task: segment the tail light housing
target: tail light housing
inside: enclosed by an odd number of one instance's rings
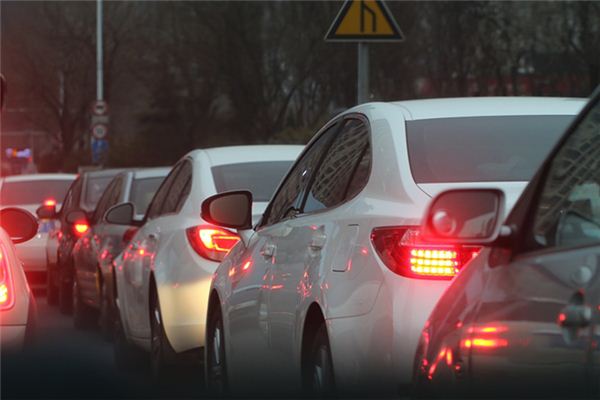
[[[14,304],[14,287],[13,283],[10,269],[8,263],[7,254],[5,248],[0,244],[0,311],[7,310],[11,308]]]
[[[419,238],[419,227],[385,227],[373,229],[371,236],[372,242],[380,258],[389,269],[402,276],[419,279],[449,280],[453,278],[461,268],[478,254],[481,248],[473,246],[439,245],[422,242]]]
[[[202,226],[191,227],[186,230],[188,240],[192,248],[202,257],[212,261],[222,261],[228,253],[237,243],[240,239],[239,235],[226,229],[211,225],[200,225]]]
[[[73,226],[73,231],[75,235],[75,236],[80,237],[84,236],[88,231],[90,227],[88,223],[84,221],[80,221],[82,222],[76,222]]]

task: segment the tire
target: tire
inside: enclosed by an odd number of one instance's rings
[[[170,347],[164,329],[158,296],[155,290],[151,298],[150,317],[151,332],[150,361],[152,376],[160,382],[166,382],[173,378],[172,374],[174,366],[169,363],[169,359],[173,352]]]
[[[205,351],[206,353],[206,362],[205,371],[207,388],[210,394],[219,397],[226,396],[229,392],[227,373],[227,369],[225,353],[225,346],[223,324],[222,315],[219,308],[216,311],[212,312],[209,318]]]
[[[304,367],[304,375],[303,380],[305,393],[310,397],[322,398],[323,397],[332,397],[335,393],[335,385],[332,358],[326,327],[324,324],[321,324],[316,333],[309,347],[305,366]]]
[[[52,305],[53,306],[58,304],[59,295],[57,286],[55,283],[56,279],[55,278],[55,267],[49,267],[47,271],[47,301],[48,305]]]
[[[113,347],[115,362],[118,368],[123,371],[130,371],[137,368],[141,363],[142,365],[143,354],[141,350],[135,347],[127,339],[118,312],[115,318],[114,331],[113,335],[114,339],[113,343]]]
[[[58,300],[59,310],[62,314],[66,315],[70,315],[73,310],[73,303],[72,305],[73,294],[72,290],[73,286],[73,279],[67,267],[61,266],[58,272],[59,279],[58,294]]]
[[[73,316],[74,327],[77,329],[88,329],[94,326],[97,320],[97,315],[95,310],[83,303],[80,294],[78,286],[77,279],[73,279],[73,285],[72,292],[73,298],[72,302]]]
[[[99,323],[102,334],[105,339],[109,341],[113,339],[115,320],[115,309],[111,299],[108,293],[108,289],[106,283],[102,285],[101,289],[100,310]]]

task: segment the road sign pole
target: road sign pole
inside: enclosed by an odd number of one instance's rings
[[[103,0],[97,0],[97,29],[96,34],[97,70],[97,101],[104,101],[103,84]]]
[[[357,104],[361,104],[369,101],[369,50],[368,43],[364,42],[359,42],[358,45],[357,72]]]

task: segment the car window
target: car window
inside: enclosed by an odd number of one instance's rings
[[[270,225],[287,218],[297,212],[300,206],[299,202],[312,174],[321,162],[324,154],[332,138],[338,130],[340,126],[339,121],[325,130],[296,163],[287,176],[269,206],[264,223],[261,225]]]
[[[186,199],[189,193],[183,193],[187,182],[191,176],[192,172],[192,163],[186,160],[182,164],[176,178],[175,178],[167,196],[161,211],[161,215],[179,212],[178,211],[178,204],[183,203],[179,200],[184,195]]]
[[[84,199],[85,206],[88,209],[94,209],[102,194],[114,176],[88,176],[87,178],[85,194]]]
[[[364,175],[365,168],[370,169],[370,157],[364,158],[366,150],[369,146],[369,131],[367,126],[362,120],[352,119],[346,122],[340,133],[336,136],[316,174],[305,201],[303,212],[308,213],[336,206],[343,202],[347,198],[349,185],[358,167],[362,162],[360,173]],[[359,181],[354,182],[352,190],[354,196],[363,187],[366,182],[364,177],[358,177]]]
[[[106,189],[99,200],[94,213],[93,220],[95,223],[100,222],[104,214],[109,207],[110,200],[116,184],[115,180],[113,180]]]
[[[134,204],[136,214],[145,214],[152,199],[160,185],[163,181],[165,177],[154,177],[150,178],[140,178],[133,181],[129,200]]]
[[[163,204],[178,173],[181,167],[182,163],[180,163],[175,166],[167,176],[156,193],[148,209],[147,216],[148,219],[156,218],[160,215]]]
[[[600,243],[600,103],[596,103],[564,143],[551,162],[536,210],[533,227],[535,240],[541,247],[568,247],[596,243]]]
[[[5,180],[1,187],[0,198],[0,202],[1,206],[40,204],[49,199],[52,199],[58,202],[62,202],[73,180],[45,180],[35,179],[37,180],[11,182]]]
[[[61,211],[64,215],[68,212],[77,208],[78,206],[81,189],[82,185],[82,179],[77,179],[73,184],[68,194],[62,207]]]

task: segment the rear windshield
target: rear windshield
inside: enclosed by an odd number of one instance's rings
[[[84,202],[88,209],[94,209],[98,202],[102,194],[114,176],[90,177],[88,175],[87,182],[87,186],[85,191]]]
[[[132,185],[130,197],[130,201],[135,205],[135,210],[137,214],[145,214],[148,207],[154,195],[164,178],[165,177],[154,177],[152,178],[135,179]]]
[[[264,202],[269,201],[278,185],[292,164],[292,161],[271,161],[269,162],[259,162],[241,163],[216,166],[212,168],[213,175],[217,192],[219,193],[232,190],[248,190],[252,192],[254,201]]]
[[[61,204],[73,180],[31,180],[33,181],[5,182],[2,185],[0,197],[0,206],[19,205],[27,205],[40,204],[49,199],[53,199]]]
[[[529,181],[574,117],[570,115],[516,116],[449,118],[412,121],[407,121],[407,136],[410,165],[414,179],[418,183],[473,182],[508,181]]]

